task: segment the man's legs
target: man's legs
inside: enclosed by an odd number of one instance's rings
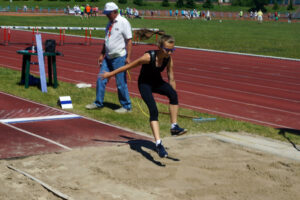
[[[108,79],[103,79],[102,81],[101,77],[98,76],[97,80],[96,93],[96,99],[94,103],[99,107],[103,107],[103,103],[104,99],[106,85],[108,81]],[[99,74],[103,73],[104,71],[108,72],[110,71],[108,65],[107,61],[108,60],[104,59],[101,66]]]
[[[131,110],[131,103],[127,85],[126,75],[126,71],[120,73],[115,76],[118,92],[119,101],[123,108],[128,109],[126,110]],[[117,69],[125,65],[126,56],[122,56],[124,57],[119,57],[111,60],[112,62],[113,70]]]

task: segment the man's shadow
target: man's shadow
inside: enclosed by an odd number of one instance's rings
[[[115,110],[121,107],[121,106],[114,103],[107,102],[103,102],[103,106],[109,108],[113,110]]]
[[[110,140],[106,140],[92,139],[95,141],[101,142],[116,143],[125,144],[129,144],[130,148],[135,151],[139,153],[145,157],[148,160],[161,167],[163,167],[167,166],[159,161],[156,161],[151,155],[151,154],[143,150],[143,148],[147,148],[148,149],[156,152],[156,145],[152,142],[148,140],[138,139],[133,138],[131,137],[120,135],[121,138],[128,139],[128,141],[122,141]],[[168,156],[167,159],[169,159],[175,161],[180,161],[179,159]]]

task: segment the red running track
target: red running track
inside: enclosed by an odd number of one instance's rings
[[[73,117],[70,113],[33,102],[10,95],[0,92],[0,159],[19,157],[56,152],[60,152],[70,150],[74,148],[86,146],[98,146],[110,144],[125,144],[131,141],[133,142],[138,141],[149,140],[149,138],[97,121],[79,116]],[[59,119],[62,116],[66,117]]]
[[[292,60],[269,58],[264,57],[212,52],[200,50],[181,48],[177,48],[173,56],[175,69],[175,77],[179,96],[180,106],[203,112],[230,118],[278,128],[287,128],[300,130],[300,62],[296,60]],[[58,46],[57,49],[63,52],[65,56],[57,58],[58,68],[58,77],[60,81],[65,81],[75,83],[83,82],[90,83],[95,87],[96,78],[99,69],[96,64],[101,46],[102,40],[93,39],[92,42],[98,44],[89,46],[83,45],[76,45],[73,43],[83,43],[85,38],[73,37],[67,37],[66,41],[74,44],[67,44],[63,46]],[[0,65],[9,68],[19,70],[21,69],[21,56],[15,52],[29,45],[12,44],[8,46],[0,45]],[[139,96],[139,94],[136,83],[140,68],[131,70],[131,75],[132,79],[129,84],[129,89],[132,96]],[[12,41],[16,42],[31,41],[32,33],[23,31],[13,31],[12,36]],[[133,47],[133,53],[132,60],[140,56],[147,50],[155,48],[153,45],[138,45]],[[50,34],[42,34],[43,39],[51,38],[59,40],[59,36]],[[115,91],[115,85],[112,79],[108,85],[108,91]],[[156,96],[157,100],[161,102],[168,102],[164,97]],[[32,71],[37,73],[37,67]]]

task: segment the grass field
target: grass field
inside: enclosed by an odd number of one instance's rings
[[[183,20],[147,20],[131,19],[132,27],[138,28],[157,28],[165,30],[167,34],[175,35],[176,40],[176,44],[180,46],[204,48],[257,54],[296,58],[300,58],[300,23],[291,24],[280,22],[266,22],[262,24],[252,21],[224,21],[221,23],[217,21]],[[31,87],[27,90],[17,84],[20,78],[20,73],[12,70],[0,68],[1,81],[0,90],[6,92],[52,106],[57,107],[56,103],[59,96],[63,96],[66,92],[75,100],[73,101],[74,107],[73,112],[79,114],[139,131],[151,133],[148,123],[148,118],[142,114],[135,104],[133,112],[125,116],[120,116],[111,111],[111,108],[104,108],[101,112],[93,111],[87,111],[84,107],[86,103],[94,101],[95,89],[88,89],[82,90],[78,89],[72,84],[60,82],[60,86],[56,89],[50,88],[47,94],[42,94],[38,88]],[[233,120],[217,117],[217,121],[212,123],[195,123],[189,118],[180,118],[181,125],[190,129],[190,133],[227,131],[236,132],[245,132],[257,134],[281,140],[286,140],[283,136],[278,134],[278,130],[271,128]],[[82,20],[78,17],[71,16],[43,17],[14,17],[0,16],[1,25],[48,26],[61,26],[104,27],[108,20],[104,17],[99,17],[86,20]],[[169,117],[161,113],[160,117],[162,136],[169,135]],[[199,117],[216,117],[186,109],[180,109],[180,114],[185,115]],[[116,93],[106,93],[106,102],[112,103],[113,106],[118,105]],[[295,144],[300,144],[300,138],[296,135],[289,134],[287,135]],[[166,105],[159,104],[159,110],[165,112],[168,110]],[[94,32],[94,36],[103,37],[104,32]],[[133,99],[133,104],[141,103],[140,99]]]
[[[88,3],[93,6],[98,6],[101,10],[106,2],[106,1],[90,2],[91,1],[81,2],[75,2],[74,0],[66,1],[61,1],[59,0],[55,1],[43,0],[39,1],[35,0],[14,0],[11,4],[9,0],[0,0],[0,7],[6,7],[10,5],[11,11],[15,11],[17,6],[21,10],[25,4],[30,9],[33,7],[38,6],[41,8],[47,9],[48,8],[53,9],[57,8],[61,9],[66,8],[68,4],[72,7],[75,5],[79,5]],[[174,3],[169,1],[170,5],[169,7],[162,7],[161,2],[153,1],[148,1],[144,0],[144,5],[140,6],[133,4],[133,0],[128,0],[126,4],[122,4],[118,3],[119,7],[124,9],[128,6],[133,8],[142,9],[165,10],[173,9],[177,9]],[[210,9],[211,11],[234,12],[238,12],[242,10],[246,12],[250,7],[245,7],[225,5],[220,5],[214,4],[214,8]],[[286,6],[279,6],[278,11],[283,12],[287,12]],[[274,12],[272,4],[266,7],[268,12]],[[202,9],[207,10],[202,7],[202,2],[196,4],[196,9]],[[300,6],[294,6],[296,10]],[[112,1],[117,2],[116,0]]]

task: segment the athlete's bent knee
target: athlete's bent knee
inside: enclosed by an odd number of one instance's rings
[[[173,105],[178,105],[178,96],[176,91],[174,90],[171,92],[170,93],[169,98],[170,102],[169,103]]]
[[[158,121],[158,110],[157,109],[154,109],[150,110],[150,121]]]

